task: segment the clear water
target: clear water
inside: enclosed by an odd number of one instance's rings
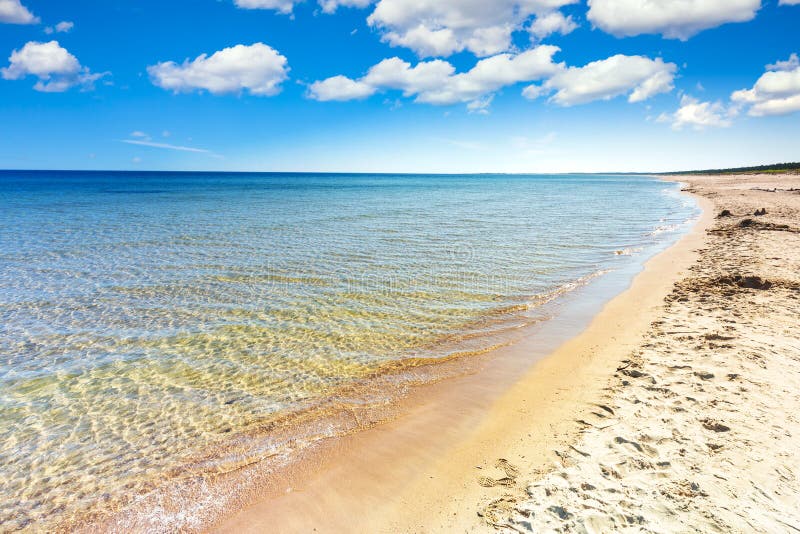
[[[422,176],[9,172],[0,173],[0,521],[4,530],[60,523],[156,486],[164,475],[252,427],[331,394],[337,387],[369,377],[388,363],[414,358],[444,358],[452,353],[484,350],[510,329],[536,318],[537,304],[584,278],[638,262],[675,239],[696,208],[671,185],[641,176]]]

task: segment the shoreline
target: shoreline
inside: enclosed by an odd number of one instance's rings
[[[494,366],[418,389],[402,400],[394,412],[399,417],[366,430],[329,441],[260,491],[258,499],[208,529],[215,532],[272,530],[283,532],[307,531],[334,532],[356,528],[379,532],[404,532],[458,529],[471,530],[486,526],[474,512],[484,500],[502,495],[509,477],[494,465],[501,456],[525,472],[543,469],[554,457],[550,449],[575,437],[579,429],[571,416],[602,388],[603,376],[612,374],[616,364],[650,324],[645,319],[692,260],[692,253],[713,217],[704,200],[696,198],[701,209],[700,220],[676,243],[648,260],[627,288],[583,321],[576,333],[551,324],[550,346],[533,332],[488,358]],[[518,444],[531,434],[542,440],[536,451]],[[520,414],[537,413],[538,421],[520,423]],[[532,364],[531,351],[539,356]],[[622,327],[635,323],[634,329]]]
[[[610,266],[531,299],[533,312],[524,323],[509,329],[501,343],[477,352],[456,352],[449,357],[436,359],[412,358],[399,365],[392,362],[352,386],[344,386],[323,401],[267,422],[263,426],[231,436],[223,443],[191,458],[181,467],[164,473],[154,489],[141,493],[130,493],[118,502],[109,502],[106,508],[75,516],[58,526],[62,530],[96,531],[123,530],[152,531],[176,526],[191,531],[201,531],[254,502],[279,498],[289,488],[303,487],[316,470],[334,468],[344,449],[354,442],[352,435],[380,427],[434,404],[440,421],[427,424],[435,429],[452,427],[451,417],[459,417],[464,426],[477,425],[492,403],[514,384],[536,360],[545,356],[585,327],[606,301],[625,289],[647,260],[673,244],[684,232],[680,232],[637,250],[639,258]],[[423,447],[428,458],[464,437],[455,430],[453,435]],[[691,225],[696,216],[696,212],[682,225],[659,226],[651,235]],[[412,434],[428,433],[424,418],[419,418],[419,430],[410,431],[408,442],[419,441]],[[670,188],[669,196],[683,196],[676,185]],[[508,347],[527,337],[533,338],[526,343],[512,349]],[[415,477],[420,468],[413,468],[406,474]],[[464,408],[463,395],[469,395],[469,406]]]

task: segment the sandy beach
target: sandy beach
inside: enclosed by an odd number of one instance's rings
[[[800,529],[800,458],[797,453],[798,413],[800,406],[800,277],[800,227],[800,176],[755,175],[751,176],[687,177],[690,192],[712,201],[717,218],[709,231],[696,261],[668,295],[640,345],[621,360],[605,393],[578,423],[583,427],[579,440],[557,449],[558,459],[547,474],[517,484],[518,490],[488,504],[481,512],[489,524],[511,531],[603,532],[630,528],[647,532],[788,532]]]
[[[796,319],[800,314],[797,248],[800,244],[797,224],[800,202],[798,176],[681,177],[704,210],[693,230],[672,248],[649,261],[630,288],[606,305],[582,333],[555,349],[518,380],[518,370],[502,365],[421,391],[407,399],[400,418],[338,441],[276,484],[242,511],[215,526],[214,531],[318,531],[428,532],[437,531],[610,531],[629,527],[647,531],[782,531],[798,527],[800,461],[793,438],[800,425],[793,414],[800,405],[800,349]],[[504,349],[510,362],[515,351],[535,350],[531,338]],[[731,216],[716,217],[725,209]]]

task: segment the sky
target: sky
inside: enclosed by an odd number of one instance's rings
[[[800,161],[800,0],[72,0],[0,0],[0,169],[194,170],[304,172],[540,173],[557,172],[656,172]]]

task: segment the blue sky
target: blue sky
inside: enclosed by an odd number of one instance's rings
[[[589,0],[437,0],[313,0],[119,0],[60,2],[37,0],[0,0],[0,168],[410,172],[497,172],[656,171],[800,161],[800,0]]]

